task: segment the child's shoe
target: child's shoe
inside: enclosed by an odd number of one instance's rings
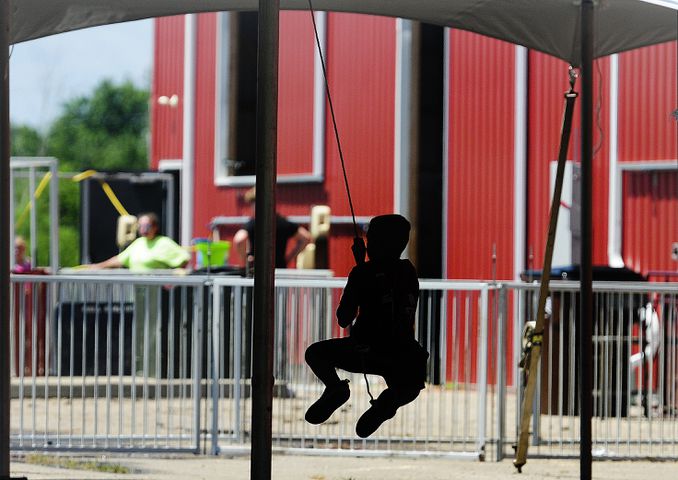
[[[306,421],[312,424],[320,424],[324,422],[331,416],[333,412],[346,402],[350,396],[350,390],[348,384],[349,380],[344,380],[339,383],[331,387],[326,387],[320,398],[309,407],[305,415]]]
[[[356,425],[356,432],[359,437],[363,438],[367,438],[379,428],[383,422],[393,417],[396,413],[396,409],[392,408],[383,401],[376,400],[372,405],[360,418]]]

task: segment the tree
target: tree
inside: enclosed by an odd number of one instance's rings
[[[53,124],[48,134],[47,147],[49,154],[58,158],[62,169],[77,171],[93,168],[100,170],[144,170],[148,168],[147,138],[148,124],[148,90],[138,89],[129,81],[117,86],[107,79],[98,85],[91,96],[75,98],[64,105],[64,112]]]
[[[17,125],[10,128],[10,156],[39,156],[44,154],[44,139],[38,130],[26,125]]]
[[[51,156],[59,159],[59,170],[65,172],[79,172],[91,168],[99,170],[144,170],[148,168],[147,138],[149,91],[135,87],[130,81],[117,85],[106,79],[98,85],[90,95],[76,98],[65,103],[62,114],[54,121],[45,137],[31,127],[22,125],[11,127],[11,155],[16,156]],[[79,264],[80,201],[78,185],[69,180],[61,180],[59,187],[59,228],[60,262],[62,266],[73,266]],[[33,264],[44,265],[48,264],[49,216],[46,194],[33,205],[38,213],[38,257]],[[15,192],[15,200],[20,210],[30,199],[31,193],[26,188],[24,193]],[[28,226],[25,222],[17,228],[17,233],[28,237]]]

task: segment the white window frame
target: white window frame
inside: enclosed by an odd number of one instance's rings
[[[230,19],[234,12],[219,12],[217,18],[216,55],[215,134],[214,182],[216,186],[253,186],[255,182],[255,175],[228,175],[226,171],[226,154],[230,149],[231,142],[229,121],[231,106],[225,93],[229,91],[228,59],[225,52],[230,52]],[[320,183],[324,182],[325,146],[325,127],[326,105],[325,86],[320,58],[316,50],[314,65],[313,120],[313,134],[312,171],[308,173],[288,174],[277,175],[277,183]],[[325,56],[326,48],[327,12],[316,12],[316,23],[318,30],[318,36]]]

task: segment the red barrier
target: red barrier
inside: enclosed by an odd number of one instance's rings
[[[23,283],[19,282],[14,285],[13,298],[14,312],[13,316],[14,324],[14,367],[13,375],[20,376],[22,367],[24,376],[40,375],[45,376],[46,308],[46,283]],[[29,274],[35,275],[45,274],[44,270],[28,270],[14,275]],[[35,349],[35,372],[33,361],[33,353]],[[20,354],[23,346],[23,364]],[[22,323],[24,328],[22,333]]]

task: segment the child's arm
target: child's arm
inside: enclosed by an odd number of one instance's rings
[[[356,267],[354,268],[349,275],[346,286],[345,286],[336,314],[338,323],[342,328],[346,328],[351,325],[358,312],[358,292]]]
[[[398,303],[398,323],[402,333],[408,334],[414,332],[415,319],[419,293],[419,285],[416,270],[412,264],[408,261],[403,261],[403,271],[400,297]]]

